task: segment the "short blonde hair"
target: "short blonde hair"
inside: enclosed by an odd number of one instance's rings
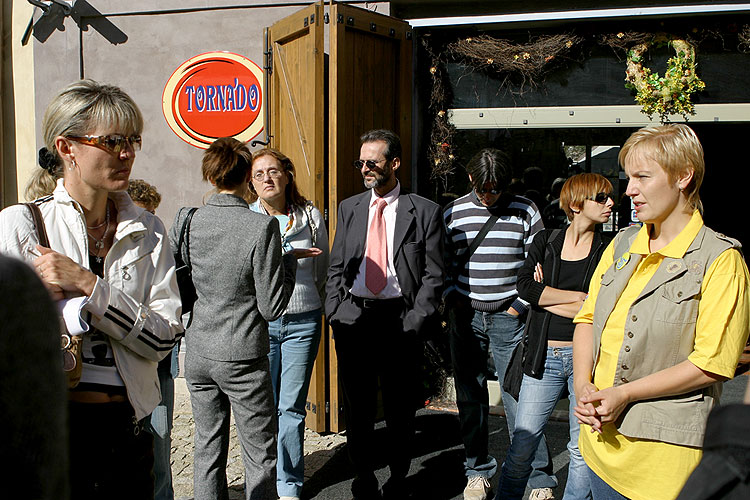
[[[705,165],[703,148],[695,132],[685,124],[669,124],[660,126],[643,128],[633,133],[627,140],[621,149],[617,159],[623,168],[630,157],[634,155],[640,155],[657,163],[665,171],[672,182],[692,169],[693,176],[689,184],[683,191],[691,208],[702,210],[702,206],[699,195],[699,191],[705,172]]]
[[[582,207],[586,199],[593,199],[599,192],[611,193],[613,189],[611,182],[602,175],[594,173],[582,173],[573,176],[566,180],[560,192],[559,200],[560,208],[566,213],[568,220],[573,221],[573,212],[570,206],[578,207]]]

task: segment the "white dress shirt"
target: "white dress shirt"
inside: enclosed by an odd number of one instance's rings
[[[365,284],[366,262],[364,255],[356,277],[350,291],[353,295],[364,298],[387,299],[401,297],[402,293],[398,282],[394,265],[394,236],[400,189],[400,184],[397,180],[397,185],[388,193],[381,198],[387,202],[383,214],[386,228],[387,244],[387,256],[388,260],[386,272],[386,286],[376,295],[371,292]],[[373,218],[376,212],[377,200],[380,196],[372,188],[367,223],[367,237],[365,243],[365,253],[369,237],[369,229]]]

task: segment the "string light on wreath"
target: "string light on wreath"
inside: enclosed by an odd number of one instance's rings
[[[691,96],[695,93],[705,89],[705,83],[696,75],[695,47],[684,39],[671,38],[661,35],[632,46],[627,52],[626,87],[636,90],[635,100],[642,106],[642,112],[651,117],[655,114],[659,115],[662,122],[668,121],[668,114],[680,114],[687,120],[688,115],[694,115],[695,111]],[[663,77],[643,65],[644,55],[652,46],[662,46],[666,44],[670,45],[676,54],[667,61],[667,69]]]

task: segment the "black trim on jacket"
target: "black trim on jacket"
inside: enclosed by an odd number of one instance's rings
[[[545,310],[538,305],[539,299],[546,285],[557,289],[561,258],[561,254],[567,228],[563,228],[553,241],[548,241],[555,229],[546,229],[536,235],[523,266],[518,270],[517,289],[520,297],[530,303],[530,311],[524,334],[525,353],[523,361],[524,374],[541,380],[545,364],[549,324],[552,313]],[[586,271],[580,287],[582,291],[587,290],[593,274],[604,250],[612,238],[596,230],[587,260]],[[544,283],[537,283],[533,277],[535,265],[541,261]]]

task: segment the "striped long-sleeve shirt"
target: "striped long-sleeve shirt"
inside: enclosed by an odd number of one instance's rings
[[[449,272],[446,293],[454,290],[470,298],[473,308],[480,311],[491,312],[507,309],[517,297],[516,276],[525,259],[535,234],[544,228],[539,211],[532,201],[524,197],[507,194],[503,194],[495,205],[489,208],[481,205],[473,191],[448,205],[443,213],[446,226],[446,263]],[[467,262],[461,256],[467,252],[468,248],[491,214],[497,214],[499,218]]]

